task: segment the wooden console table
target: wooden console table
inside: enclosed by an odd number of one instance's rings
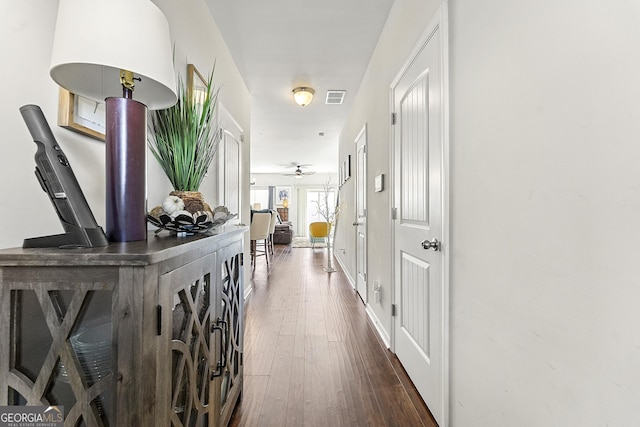
[[[94,249],[0,249],[0,405],[63,405],[65,413],[65,426],[225,426],[242,391],[243,356],[243,240],[247,227],[228,226],[212,234],[183,237],[150,234],[147,241],[120,243]]]

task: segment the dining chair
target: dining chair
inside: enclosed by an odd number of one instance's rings
[[[251,261],[253,265],[257,256],[264,255],[268,265],[269,262],[269,249],[268,245],[269,235],[269,228],[272,214],[267,212],[268,213],[254,213],[250,225],[250,245]],[[257,246],[262,246],[264,250],[259,250]]]
[[[268,241],[269,251],[272,256],[274,253],[274,241],[273,236],[274,238],[275,227],[277,222],[278,214],[276,210],[271,210],[271,217],[269,227],[269,236]]]

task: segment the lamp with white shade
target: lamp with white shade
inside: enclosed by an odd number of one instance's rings
[[[163,13],[150,0],[60,0],[52,51],[50,75],[55,82],[69,91],[97,101],[106,101],[106,127],[105,131],[106,151],[106,234],[110,241],[120,242],[146,239],[146,193],[147,109],[163,109],[174,105],[177,100],[169,26]]]

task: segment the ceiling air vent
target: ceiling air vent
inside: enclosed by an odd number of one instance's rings
[[[338,105],[343,103],[344,98],[346,91],[344,90],[329,90],[327,91],[326,100],[326,104]]]

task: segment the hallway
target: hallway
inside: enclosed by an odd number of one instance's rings
[[[384,347],[367,316],[363,304],[335,262],[338,272],[330,274],[323,271],[326,261],[326,249],[296,248],[276,245],[276,254],[267,269],[264,257],[259,257],[252,277],[245,279],[252,282],[253,290],[245,305],[245,324],[244,385],[243,395],[230,422],[230,426],[437,426],[395,356]]]

